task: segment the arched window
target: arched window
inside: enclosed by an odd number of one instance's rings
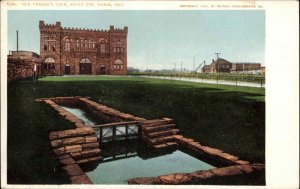
[[[106,51],[106,45],[105,40],[102,40],[100,43],[100,51],[101,53],[105,53]]]
[[[85,40],[81,39],[81,51],[83,49],[84,45],[84,41]]]
[[[88,47],[88,44],[86,39],[85,41],[85,49],[89,48]]]
[[[118,59],[117,58],[114,62],[114,64],[113,68],[116,70],[122,70],[123,68],[123,64],[122,60]]]
[[[80,63],[91,63],[90,59],[86,58],[82,58],[84,59],[81,59]]]
[[[55,63],[55,60],[52,58],[47,58],[46,60],[45,58],[45,63]]]
[[[70,41],[71,40],[67,39],[65,41],[65,51],[70,51]]]
[[[44,65],[44,69],[48,69],[47,70],[51,69],[55,69],[55,60],[52,58],[47,58],[46,60],[45,58]]]
[[[78,49],[80,45],[79,40],[76,40],[76,46]]]

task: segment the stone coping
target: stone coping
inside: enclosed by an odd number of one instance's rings
[[[145,184],[143,185],[153,184],[170,185],[187,184],[195,182],[199,182],[214,178],[219,178],[232,176],[234,175],[251,174],[258,171],[264,171],[265,169],[265,165],[263,164],[251,164],[247,165],[238,165],[219,168],[214,168],[216,169],[198,171],[191,173],[177,173],[165,175],[163,175],[156,177],[150,177],[136,178],[128,180],[128,184]]]
[[[204,146],[199,143],[200,142],[195,141],[192,139],[183,137],[182,135],[173,135],[173,138],[175,138],[180,146],[191,150],[197,153],[201,153],[206,155],[206,156],[215,160],[221,163],[228,165],[243,165],[250,164],[250,162],[242,160],[241,160],[236,156],[226,153],[218,149],[207,146]]]
[[[145,121],[146,119],[134,116],[133,115],[124,113],[117,110],[98,103],[91,100],[90,101],[90,97],[74,96],[70,97],[60,97],[44,98],[40,98],[35,100],[38,101],[43,101],[55,108],[55,107],[59,109],[60,107],[56,107],[56,105],[58,106],[59,102],[70,101],[78,101],[82,103],[83,103],[91,108],[96,110],[102,113],[112,116],[117,117],[122,120],[125,121]]]

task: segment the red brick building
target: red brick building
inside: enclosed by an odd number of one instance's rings
[[[39,22],[40,36],[40,54],[42,61],[42,75],[77,75],[81,74],[88,75],[122,75],[127,74],[127,41],[128,27],[124,27],[123,29],[117,29],[112,26],[111,25],[109,30],[98,30],[75,28],[68,28],[62,27],[60,22],[56,22],[56,24],[45,24],[43,20]]]

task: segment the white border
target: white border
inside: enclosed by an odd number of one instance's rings
[[[53,186],[45,185],[34,186],[14,185],[7,185],[6,175],[7,165],[6,167],[7,123],[7,103],[6,99],[7,93],[6,71],[7,33],[7,10],[64,10],[68,9],[83,10],[188,10],[249,10],[254,8],[236,8],[216,7],[219,5],[260,5],[263,7],[256,9],[262,9],[266,11],[266,48],[265,61],[267,77],[266,82],[266,177],[267,186],[257,188],[298,188],[299,180],[299,5],[297,1],[259,1],[251,0],[229,1],[126,1],[87,1],[96,3],[110,3],[112,6],[86,6],[86,1],[74,1],[78,3],[83,2],[84,6],[64,7],[66,6],[54,6],[58,1],[43,1],[52,3],[53,6],[22,6],[22,1],[9,1],[5,0],[1,2],[1,110],[1,187],[8,188],[89,188],[140,188],[140,186],[118,186],[114,185],[106,186],[94,186],[57,185]],[[256,188],[258,187],[224,186],[217,186],[219,188]],[[182,4],[199,5],[195,8],[179,8]],[[216,188],[216,186],[188,186],[190,188]],[[7,6],[8,1],[18,4],[18,6]],[[161,188],[161,186],[143,186],[143,188]],[[182,186],[169,186],[166,188],[182,188]],[[125,6],[113,6],[115,3],[121,3]],[[68,4],[72,1],[59,1]],[[201,5],[210,7],[202,9]],[[25,1],[32,3],[38,1]],[[215,5],[214,9],[211,5]]]

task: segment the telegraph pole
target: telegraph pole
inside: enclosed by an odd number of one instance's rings
[[[195,71],[195,56],[193,56],[193,71]]]
[[[218,84],[219,70],[219,54],[222,54],[220,53],[215,53],[217,56],[217,65],[216,63],[217,67],[217,73],[218,71],[217,76],[217,84]]]
[[[19,50],[18,45],[18,30],[16,31],[17,39],[17,51],[18,53],[18,48]]]

